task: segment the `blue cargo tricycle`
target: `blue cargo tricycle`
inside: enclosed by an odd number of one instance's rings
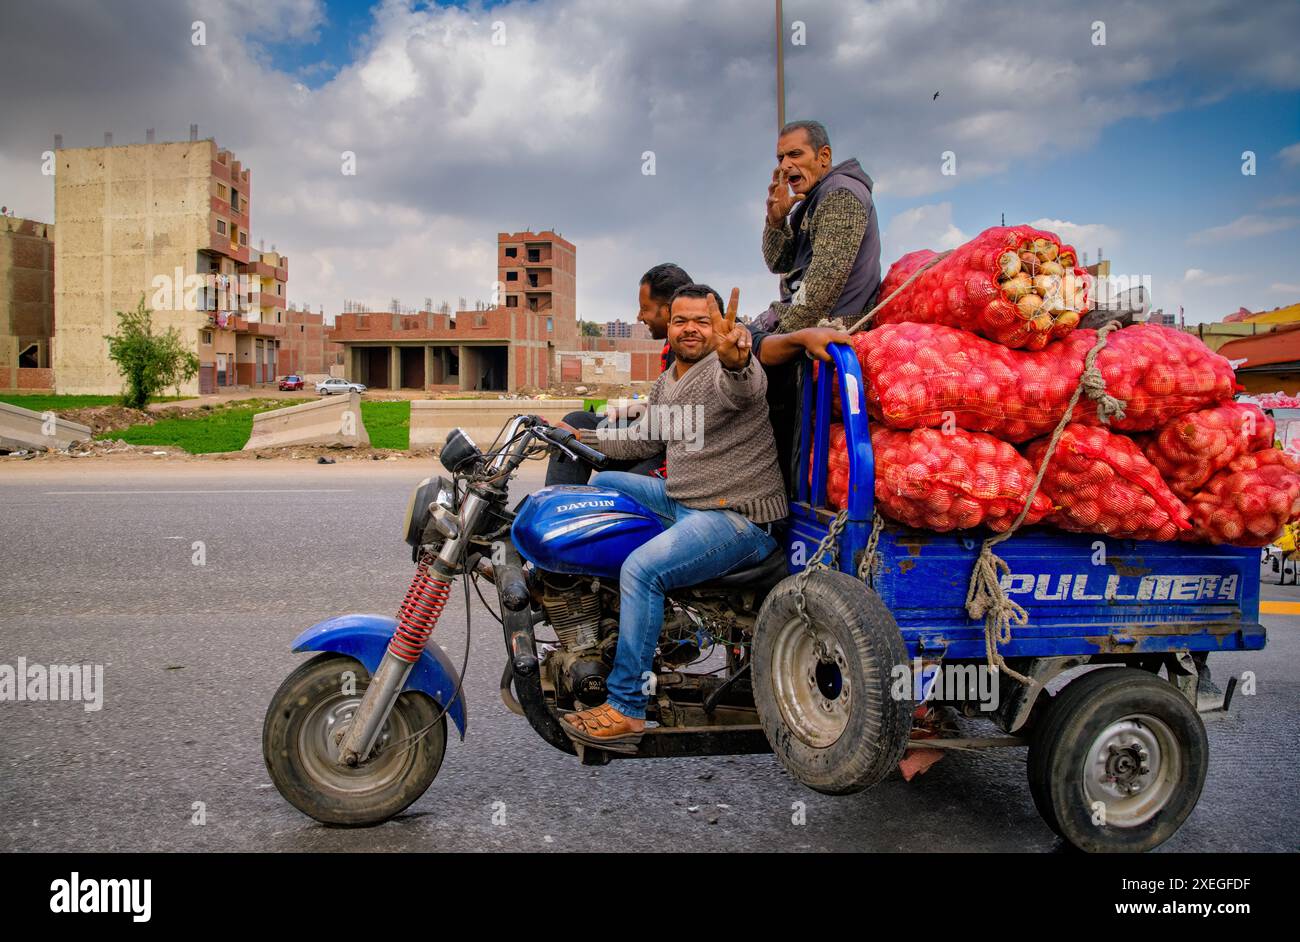
[[[782,549],[753,567],[670,593],[651,678],[647,733],[631,751],[606,751],[577,744],[562,731],[561,714],[601,703],[618,639],[619,569],[629,553],[664,528],[658,516],[619,492],[599,487],[544,487],[512,507],[507,486],[523,461],[557,451],[600,467],[603,456],[536,416],[516,415],[486,450],[454,429],[438,455],[448,474],[421,481],[410,501],[403,533],[417,570],[397,616],[349,615],[322,622],[297,637],[293,650],[319,652],[285,679],[266,712],[263,753],[274,784],[294,806],[324,823],[368,826],[395,816],[424,793],[442,765],[449,717],[463,738],[467,724],[461,674],[430,636],[459,576],[465,593],[482,579],[496,589],[487,610],[500,625],[507,655],[500,683],[501,700],[550,744],[590,765],[618,759],[773,752],[796,781],[825,794],[850,794],[877,783],[921,751],[1027,745],[1030,792],[1043,818],[1069,845],[1088,850],[1147,850],[1170,837],[1196,805],[1207,770],[1207,739],[1198,709],[1208,701],[1208,653],[1260,649],[1258,550],[1106,539],[1029,527],[999,545],[1002,592],[1025,616],[1006,638],[966,612],[968,586],[985,534],[922,532],[879,522],[873,511],[874,471],[860,369],[851,349],[837,345],[818,379],[805,370],[792,511]],[[847,505],[837,513],[826,502],[833,377],[837,379],[849,461]],[[956,714],[990,719],[1000,735],[977,737],[961,733]],[[1211,704],[1225,710],[1234,685]]]

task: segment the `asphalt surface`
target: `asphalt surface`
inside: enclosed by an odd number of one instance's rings
[[[412,571],[399,531],[409,490],[431,467],[416,461],[316,464],[304,462],[146,463],[87,459],[74,463],[0,461],[0,663],[104,664],[104,708],[90,713],[76,702],[0,702],[0,851],[230,850],[696,850],[1060,851],[1060,843],[1036,815],[1026,786],[1023,749],[951,755],[909,784],[896,775],[863,795],[835,798],[818,795],[791,781],[772,755],[627,762],[591,769],[549,747],[499,702],[496,687],[505,654],[498,627],[476,602],[466,691],[471,725],[464,743],[452,737],[439,778],[404,815],[379,827],[357,831],[324,827],[294,810],[273,788],[261,761],[260,734],[265,705],[299,660],[287,644],[303,628],[338,613],[395,611]],[[1250,669],[1258,679],[1254,696],[1237,695],[1231,714],[1207,717],[1212,759],[1206,787],[1195,813],[1162,851],[1295,851],[1300,845],[1300,617],[1264,616],[1271,640],[1264,652],[1212,656],[1215,680]],[[458,589],[435,635],[458,666],[464,653],[465,607]],[[1297,588],[1267,588],[1266,597],[1300,600]],[[205,565],[193,565],[195,540],[205,544]],[[520,489],[540,486],[534,468]],[[807,823],[791,822],[800,802]],[[193,823],[201,801],[205,824]]]

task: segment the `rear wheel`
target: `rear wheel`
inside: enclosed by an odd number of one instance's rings
[[[360,826],[378,824],[401,812],[427,790],[440,768],[446,745],[446,720],[433,700],[423,693],[408,691],[400,694],[369,760],[354,769],[337,763],[337,738],[351,721],[371,678],[363,665],[351,657],[326,652],[304,663],[283,682],[268,708],[263,731],[264,760],[276,788],[294,807],[325,824]],[[408,738],[434,723],[427,733],[412,743]]]
[[[896,768],[908,744],[913,706],[910,696],[894,697],[895,667],[907,665],[907,651],[894,619],[877,595],[861,581],[839,572],[819,571],[809,578],[803,591],[814,634],[810,637],[797,610],[796,576],[784,579],[766,599],[756,621],[753,646],[754,698],[764,731],[782,765],[802,784],[826,794],[848,794],[873,786]],[[819,660],[815,638],[821,640],[830,659]],[[905,689],[910,692],[910,672]]]
[[[1088,852],[1151,850],[1171,837],[1191,812],[1201,793],[1208,765],[1208,740],[1199,714],[1173,685],[1145,671],[1129,668],[1099,668],[1069,683],[1051,704],[1031,739],[1027,766],[1031,792],[1042,818],[1070,845]]]

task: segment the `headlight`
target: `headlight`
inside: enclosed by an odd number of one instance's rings
[[[431,516],[431,505],[436,503],[452,513],[455,509],[455,496],[452,483],[442,476],[423,479],[415,488],[408,503],[403,528],[404,541],[414,549],[420,546]]]
[[[460,428],[455,428],[449,433],[439,454],[440,463],[450,472],[454,474],[465,465],[482,457],[482,453],[471,437]]]

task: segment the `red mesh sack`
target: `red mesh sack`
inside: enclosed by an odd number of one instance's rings
[[[884,301],[918,269],[937,255],[935,251],[927,249],[922,249],[904,255],[891,266],[882,280],[878,295],[879,301]]]
[[[885,325],[852,337],[867,388],[867,405],[870,413],[894,428],[940,427],[950,411],[958,428],[986,432],[1007,441],[1021,442],[1053,430],[1077,385],[1087,352],[1097,343],[1095,330],[1077,330],[1041,351],[1016,351],[961,330],[940,325],[901,323]],[[1237,387],[1231,364],[1190,334],[1156,325],[1136,325],[1112,332],[1096,361],[1109,393],[1127,402],[1125,418],[1111,423],[1118,430],[1143,431],[1160,427],[1176,416],[1230,398]],[[1085,398],[1076,409],[1074,420],[1097,425],[1095,404]]]
[[[1189,530],[1187,507],[1174,495],[1134,441],[1100,427],[1072,423],[1066,426],[1039,490],[1049,498],[1054,508],[1045,520],[1067,530],[1136,539],[1169,541],[1177,538],[1182,530]],[[1025,454],[1036,474],[1049,441],[1042,438],[1026,447]]]
[[[966,329],[1011,348],[1037,350],[1072,331],[1089,307],[1087,272],[1077,265],[1077,255],[1072,246],[1062,244],[1056,235],[1024,225],[989,228],[952,252],[922,274],[874,316],[877,324],[908,321],[939,324]],[[882,301],[936,253],[925,251],[909,253],[893,265],[882,282]]]
[[[1177,329],[1142,323],[1111,332],[1105,347],[1098,356],[1097,365],[1106,382],[1106,392],[1126,402],[1126,418],[1112,422],[1112,427],[1128,431],[1149,431],[1165,425],[1170,419],[1209,405],[1230,400],[1238,388],[1231,362],[1207,347],[1199,338]],[[1095,409],[1081,406],[1075,417],[1080,421],[1096,422]],[[1093,331],[1078,331],[1091,337]]]
[[[996,532],[1008,529],[1024,505],[1034,476],[1027,462],[1013,447],[988,435],[960,430],[948,435],[927,428],[908,432],[879,428],[872,431],[875,472],[875,498],[881,514],[912,527],[941,532],[985,525]],[[828,497],[834,507],[843,509],[847,498],[847,457],[843,427],[831,426]],[[1050,501],[1037,494],[1025,523],[1035,523],[1051,509]]]
[[[1277,448],[1271,448],[1234,459],[1189,500],[1195,537],[1215,543],[1245,546],[1264,546],[1281,537],[1286,524],[1300,517],[1300,464]]]
[[[1276,424],[1257,405],[1242,403],[1226,403],[1222,405],[1185,414],[1173,420],[1142,441],[1143,451],[1175,494],[1184,499],[1189,498],[1217,472],[1239,457],[1272,447]]]
[[[1077,384],[1084,357],[1095,341],[1094,331],[1077,331],[1042,352],[1017,351],[956,328],[930,324],[896,323],[853,336],[867,388],[868,412],[894,428],[941,427],[950,411],[957,428],[985,432],[1009,442],[1022,442],[1051,431],[1060,419]]]

